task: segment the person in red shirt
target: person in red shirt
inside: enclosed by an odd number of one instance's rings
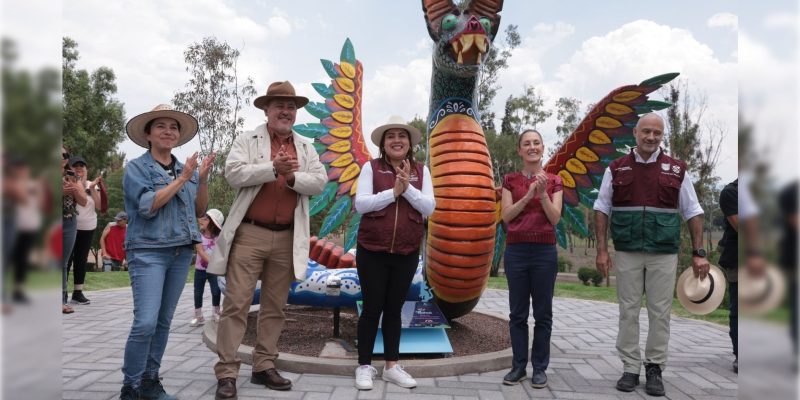
[[[512,369],[503,379],[503,384],[512,385],[526,379],[526,368],[528,361],[528,318],[531,298],[535,322],[533,342],[530,352],[533,371],[531,385],[535,388],[544,388],[547,384],[546,370],[549,364],[550,342],[552,327],[552,301],[557,270],[557,255],[555,225],[559,222],[562,206],[562,186],[560,177],[543,171],[544,146],[541,134],[534,130],[525,130],[519,137],[517,150],[524,164],[522,171],[504,175],[502,194],[502,216],[507,232],[507,244],[504,256],[504,268],[508,283],[510,310],[509,325],[513,356]]]
[[[101,252],[103,260],[104,271],[120,271],[126,257],[124,247],[124,242],[128,218],[127,214],[122,210],[115,217],[115,223],[109,224],[104,230],[100,239]]]

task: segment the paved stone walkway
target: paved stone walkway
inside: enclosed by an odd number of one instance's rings
[[[272,391],[249,383],[251,367],[243,364],[238,381],[240,399],[290,398],[297,399],[405,399],[440,400],[554,398],[595,400],[625,398],[645,398],[643,382],[635,392],[626,394],[613,389],[623,369],[615,350],[618,309],[616,304],[559,298],[554,300],[554,320],[551,361],[548,371],[549,388],[535,390],[527,384],[504,386],[501,381],[505,371],[447,377],[418,379],[419,387],[409,390],[376,380],[375,390],[360,393],[354,389],[352,377],[285,373],[295,384],[289,392]],[[63,316],[63,342],[62,365],[64,399],[117,399],[122,379],[121,370],[123,351],[132,318],[132,300],[129,288],[87,293],[93,304],[75,307],[76,313]],[[668,399],[705,399],[737,398],[737,375],[731,371],[731,347],[726,328],[698,321],[673,317],[668,369],[663,372]],[[193,287],[187,284],[180,300],[161,371],[166,390],[182,399],[213,399],[216,383],[212,367],[217,357],[201,342],[202,329],[187,326],[193,311]],[[477,308],[505,313],[508,309],[506,291],[487,290]],[[647,316],[644,310],[641,315],[642,345],[647,333]],[[207,290],[204,304],[210,305],[210,297]]]

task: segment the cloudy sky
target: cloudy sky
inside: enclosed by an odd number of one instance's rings
[[[249,1],[193,0],[155,1],[146,0],[128,1],[74,0],[64,7],[59,22],[63,34],[77,40],[81,57],[77,66],[91,70],[108,65],[117,73],[119,94],[128,118],[169,100],[188,81],[182,54],[187,45],[211,35],[240,49],[239,74],[253,77],[261,93],[274,80],[292,80],[299,93],[319,102],[320,98],[309,84],[329,81],[318,60],[322,58],[337,60],[343,41],[349,36],[365,69],[363,117],[366,131],[384,122],[391,113],[409,119],[427,113],[431,70],[431,46],[419,1]],[[706,98],[707,106],[703,119],[728,131],[717,172],[726,182],[736,175],[736,139],[739,80],[762,75],[775,90],[785,84],[790,67],[796,60],[796,40],[775,47],[774,38],[797,33],[796,6],[759,7],[723,0],[651,2],[622,0],[602,2],[568,0],[557,2],[505,1],[500,30],[509,24],[517,24],[523,40],[500,79],[502,87],[495,104],[498,117],[509,94],[521,94],[524,83],[538,88],[551,109],[559,96],[576,97],[585,105],[595,102],[614,88],[674,70],[689,82],[694,99]],[[245,113],[247,129],[264,122],[263,114],[251,107]],[[756,54],[761,61],[746,68],[738,68],[740,53]],[[541,126],[547,141],[552,142],[557,121],[554,116]],[[121,146],[131,159],[142,150],[128,141]],[[745,11],[752,30],[745,33],[736,15]],[[177,152],[183,156],[199,148],[196,138]],[[315,120],[304,111],[298,112],[298,124]],[[753,100],[771,89],[755,84]],[[753,107],[755,120],[764,117],[763,107]]]

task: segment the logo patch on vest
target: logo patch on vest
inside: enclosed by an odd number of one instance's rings
[[[679,165],[673,165],[672,168],[673,172],[677,174],[679,174],[681,169]]]
[[[665,171],[669,171],[670,165],[669,163],[662,163],[661,166],[662,170]]]

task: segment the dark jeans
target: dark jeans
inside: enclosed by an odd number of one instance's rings
[[[69,272],[69,265],[71,265],[73,270],[73,280],[75,285],[80,285],[85,283],[87,260],[95,230],[77,230],[77,233],[73,250],[72,251],[67,269]]]
[[[63,240],[62,253],[62,298],[63,304],[67,304],[67,291],[68,279],[69,265],[68,263],[76,240],[77,228],[77,221],[75,217],[62,219],[62,225],[63,231],[62,236]]]
[[[738,282],[728,282],[729,286],[729,335],[732,341],[733,353],[738,359]]]
[[[557,251],[555,245],[530,243],[517,243],[507,245],[504,257],[504,267],[509,289],[510,318],[509,325],[513,356],[512,368],[525,368],[528,362],[527,349],[529,336],[528,319],[531,301],[533,305],[533,316],[535,320],[534,335],[530,358],[534,370],[546,370],[549,364],[550,352],[550,340],[552,328],[552,301],[557,270]]]
[[[418,250],[408,255],[391,254],[384,252],[374,252],[358,246],[356,257],[358,275],[361,287],[363,306],[362,312],[359,318],[357,333],[358,341],[359,365],[367,365],[371,364],[375,340],[382,312],[383,317],[381,326],[384,346],[384,359],[388,361],[399,361],[399,349],[401,325],[401,310],[418,265]]]
[[[208,281],[212,297],[212,306],[217,307],[220,305],[220,300],[221,294],[216,275],[208,274],[206,270],[195,269],[194,276],[194,305],[196,309],[201,308],[203,301],[203,294],[206,280]]]
[[[23,284],[26,279],[27,272],[29,269],[29,262],[28,262],[31,250],[37,237],[37,232],[21,231],[17,234],[17,238],[11,253],[11,259],[14,265],[14,282],[17,284]]]

